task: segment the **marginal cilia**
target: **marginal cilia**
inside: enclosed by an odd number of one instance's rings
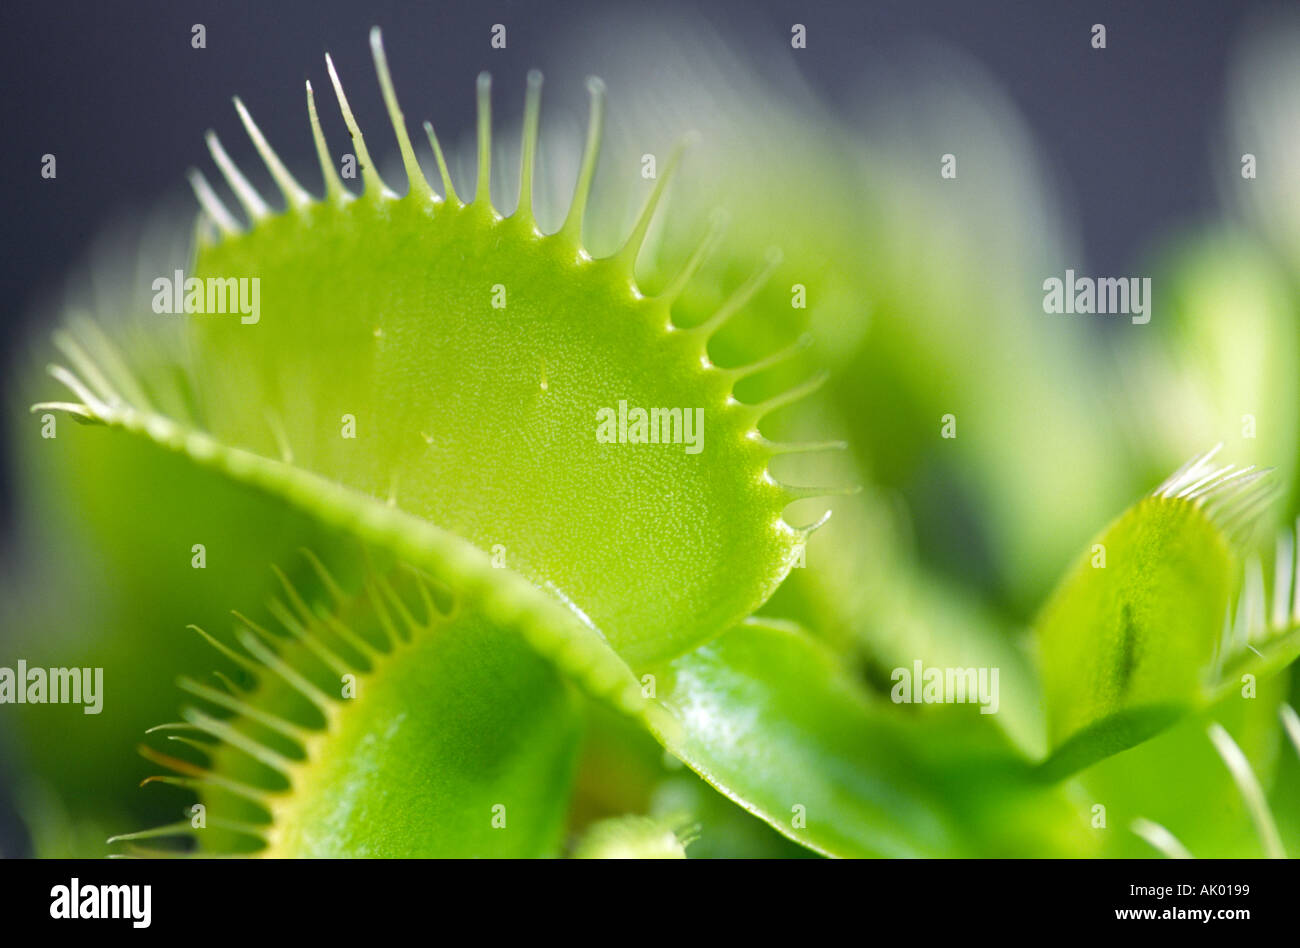
[[[1271,609],[1267,599],[1263,569],[1259,555],[1249,556],[1235,607],[1230,604],[1224,616],[1223,631],[1209,675],[1210,695],[1222,697],[1240,686],[1242,674],[1254,673],[1260,676],[1289,664],[1300,650],[1296,632],[1300,627],[1300,558],[1296,557],[1300,520],[1293,531],[1282,532],[1277,538],[1274,564],[1275,576]],[[1227,535],[1243,542],[1254,529],[1256,517],[1275,497],[1275,488],[1268,478],[1270,470],[1228,465],[1217,467],[1211,463],[1222,447],[1221,443],[1183,465],[1153,491],[1152,497],[1192,504],[1205,513]],[[1245,754],[1224,727],[1212,722],[1206,734],[1228,770],[1254,824],[1266,857],[1283,859],[1286,854],[1265,793]],[[1190,858],[1194,856],[1167,827],[1140,817],[1129,828],[1168,858]],[[1296,753],[1300,755],[1300,717],[1290,705],[1283,703],[1279,709],[1284,731]]]
[[[125,855],[159,857],[186,855],[183,850],[140,847],[142,840],[188,837],[198,840],[218,830],[236,855],[259,852],[275,842],[277,809],[293,792],[295,780],[335,729],[366,678],[386,662],[403,661],[403,649],[422,636],[438,634],[455,614],[454,600],[421,572],[403,565],[387,572],[368,566],[360,595],[348,595],[315,553],[303,551],[328,601],[310,603],[279,568],[273,568],[284,593],[267,604],[280,629],[272,631],[236,611],[235,649],[197,626],[190,625],[227,663],[227,671],[214,671],[215,686],[182,675],[178,686],[205,705],[184,707],[180,719],[149,730],[200,754],[202,764],[142,744],[140,754],[171,773],[148,777],[142,784],[166,784],[203,794],[207,809],[200,821],[190,812],[179,822],[112,837],[108,843],[129,843]],[[235,751],[252,767],[236,775],[209,761],[218,751]],[[291,700],[283,711],[268,709],[267,686],[277,688]],[[346,620],[345,610],[372,618],[363,629]],[[330,687],[338,681],[354,682],[349,691]],[[221,815],[223,808],[239,810],[236,820]],[[224,854],[205,850],[204,857]]]

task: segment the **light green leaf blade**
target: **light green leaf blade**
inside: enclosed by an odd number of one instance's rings
[[[1051,753],[1045,771],[1061,776],[1147,739],[1211,698],[1215,661],[1223,643],[1224,618],[1237,586],[1240,566],[1230,532],[1249,522],[1249,512],[1268,496],[1259,472],[1210,467],[1213,451],[1194,460],[1105,529],[1065,577],[1042,612],[1035,631],[1046,702]]]
[[[957,846],[956,831],[923,781],[894,729],[888,727],[827,651],[791,625],[754,619],[655,672],[660,700],[680,722],[680,737],[665,741],[667,747],[726,795],[791,838],[822,854],[846,856],[930,856],[951,854]]]
[[[579,696],[559,671],[513,630],[502,630],[406,568],[365,570],[358,589],[346,592],[328,571],[311,591],[288,583],[274,611],[278,627],[243,622],[221,656],[211,653],[223,679],[180,680],[193,702],[182,709],[180,721],[157,729],[143,753],[165,771],[157,779],[199,792],[205,825],[182,824],[117,837],[132,846],[156,836],[192,835],[206,854],[253,853],[270,857],[531,857],[560,855],[581,739]],[[158,751],[168,736],[180,742],[174,750]]]

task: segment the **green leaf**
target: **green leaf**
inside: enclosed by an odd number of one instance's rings
[[[666,747],[723,794],[788,837],[821,854],[833,856],[1058,856],[1085,854],[1095,847],[1083,817],[1061,789],[1042,782],[1033,767],[986,715],[969,706],[953,706],[932,714],[910,713],[868,695],[833,653],[791,624],[755,618],[664,668],[655,677],[661,700],[680,724],[676,737],[663,739]],[[701,844],[710,836],[708,824],[701,827]]]
[[[1192,461],[1105,530],[1061,582],[1039,619],[1036,631],[1047,710],[1051,756],[1044,768],[1048,774],[1064,775],[1149,738],[1210,699],[1214,663],[1220,652],[1224,618],[1236,586],[1239,567],[1229,531],[1249,522],[1249,513],[1262,499],[1260,472],[1210,469],[1212,451]]]
[[[796,627],[755,618],[654,672],[660,701],[680,724],[679,735],[664,744],[718,790],[789,837],[822,854],[842,856],[931,856],[951,854],[957,847],[957,834],[930,788],[924,784],[898,731],[886,723],[831,655]]]
[[[2,723],[18,769],[39,776],[48,792],[59,796],[71,822],[89,820],[112,830],[157,818],[158,797],[141,794],[136,785],[149,773],[132,752],[144,729],[164,719],[176,705],[171,682],[177,673],[205,674],[211,663],[210,649],[183,629],[188,622],[212,628],[225,624],[232,604],[241,604],[253,619],[264,620],[257,607],[276,587],[268,562],[297,563],[296,547],[306,545],[324,554],[340,537],[294,507],[146,441],[60,422],[56,439],[41,439],[26,410],[20,436],[14,441],[25,542],[0,595],[0,617],[8,663],[21,656],[33,667],[103,667],[105,712],[86,716],[78,706],[16,709]],[[85,739],[76,741],[50,740],[50,732],[72,728]],[[76,855],[100,857],[105,832],[92,834],[97,847]],[[204,568],[194,568],[196,543],[204,547]]]
[[[1097,834],[1105,842],[1101,855],[1113,858],[1149,858],[1157,854],[1150,842],[1130,830],[1137,819],[1162,827],[1196,858],[1255,858],[1262,854],[1261,842],[1245,802],[1229,770],[1206,733],[1211,721],[1226,728],[1251,762],[1258,778],[1285,798],[1295,791],[1279,780],[1282,765],[1296,753],[1281,739],[1280,707],[1288,686],[1284,675],[1261,683],[1251,698],[1238,692],[1184,719],[1147,742],[1096,763],[1078,776],[1089,800],[1105,805],[1107,828]],[[1291,851],[1300,841],[1293,834],[1287,845]]]
[[[243,315],[184,314],[192,358],[182,362],[192,413],[158,410],[128,371],[116,378],[101,347],[64,345],[72,370],[52,369],[94,419],[150,438],[243,482],[255,483],[321,516],[382,543],[364,524],[404,518],[421,526],[423,550],[409,558],[447,581],[494,588],[520,577],[568,613],[565,625],[590,655],[608,645],[631,665],[663,660],[706,640],[752,612],[782,580],[806,534],[781,519],[789,502],[820,491],[783,485],[767,474],[768,461],[783,449],[757,434],[758,420],[805,393],[801,388],[753,405],[733,398],[734,385],[763,366],[721,370],[708,360],[708,341],[763,282],[764,267],[700,326],[675,327],[672,306],[699,261],[694,259],[662,293],[646,297],[638,289],[633,268],[671,169],[661,175],[634,230],[615,256],[592,260],[581,243],[582,218],[599,147],[600,94],[594,85],[592,132],[570,215],[558,233],[541,234],[529,203],[540,85],[530,83],[520,209],[504,220],[488,201],[491,145],[487,85],[480,84],[480,176],[474,201],[462,203],[448,177],[441,197],[425,182],[413,157],[376,35],[375,59],[412,185],[400,199],[380,181],[336,78],[336,93],[357,147],[366,191],[353,199],[325,162],[326,199],[315,202],[287,175],[258,133],[253,136],[286,196],[287,211],[272,215],[213,140],[214,156],[255,225],[245,232],[200,176],[194,180],[205,211],[193,279],[224,290],[246,281]],[[651,414],[650,443],[638,443],[637,412]],[[181,287],[175,282],[159,291],[162,306],[173,305]],[[251,305],[252,280],[261,288],[258,307]]]
[[[182,711],[182,721],[154,729],[203,754],[203,763],[145,748],[146,756],[174,773],[153,779],[197,790],[206,809],[202,828],[188,821],[115,838],[132,843],[157,836],[194,835],[205,852],[254,852],[271,857],[522,857],[559,855],[582,728],[576,696],[557,670],[513,631],[499,629],[465,608],[438,606],[439,594],[418,573],[370,572],[362,593],[340,594],[331,606],[289,584],[272,607],[283,631],[278,635],[246,620],[238,634],[238,648],[225,647],[224,681],[253,679],[240,687],[182,679],[181,686],[199,701]],[[324,589],[336,594],[339,586],[323,571]]]

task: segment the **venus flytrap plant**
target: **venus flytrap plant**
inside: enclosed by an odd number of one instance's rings
[[[758,433],[758,421],[810,391],[817,380],[754,405],[733,398],[735,384],[776,364],[772,357],[735,369],[719,369],[708,359],[707,342],[755,293],[774,257],[706,320],[682,330],[672,320],[672,303],[703,260],[706,246],[654,297],[639,292],[634,274],[638,254],[670,174],[662,174],[624,246],[610,258],[592,259],[581,246],[583,215],[599,149],[602,91],[593,81],[589,136],[572,208],[559,232],[542,235],[530,211],[541,77],[529,76],[518,210],[503,219],[489,203],[491,135],[487,80],[479,81],[479,175],[473,200],[461,200],[430,128],[444,190],[440,196],[423,180],[375,31],[374,60],[410,184],[400,199],[378,176],[331,60],[326,65],[356,149],[366,190],[357,198],[345,192],[329,160],[308,86],[309,113],[327,187],[324,200],[314,200],[290,176],[241,102],[237,110],[285,198],[286,211],[273,214],[211,134],[207,140],[215,161],[252,224],[245,230],[200,173],[190,176],[203,211],[193,278],[199,287],[234,279],[262,288],[257,319],[195,318],[189,331],[187,413],[163,413],[149,399],[149,382],[69,334],[59,339],[70,366],[50,369],[76,400],[34,406],[130,432],[240,483],[250,484],[427,572],[455,598],[458,610],[503,635],[517,635],[594,695],[639,715],[668,742],[679,725],[646,697],[632,671],[684,654],[749,614],[780,583],[811,528],[791,528],[780,515],[791,501],[823,492],[780,484],[766,472],[773,456],[822,446],[772,443]],[[625,401],[640,406],[701,406],[708,449],[698,454],[609,447],[593,436],[599,410]],[[230,727],[203,716],[208,735],[243,742]],[[316,841],[319,830],[295,829]]]
[[[562,677],[517,634],[482,620],[410,568],[367,569],[360,590],[346,593],[316,557],[308,555],[320,577],[323,600],[310,604],[286,578],[282,596],[271,603],[280,624],[275,632],[241,616],[233,648],[197,629],[221,654],[222,671],[212,685],[182,677],[180,685],[195,701],[175,722],[152,729],[180,746],[170,753],[146,743],[141,753],[166,771],[148,780],[196,790],[205,812],[204,826],[188,820],[114,838],[132,854],[177,854],[144,842],[162,837],[192,836],[204,855],[254,853],[270,856],[538,856],[558,854],[575,757],[578,720],[576,697]]]
[[[439,181],[425,180],[375,30],[371,53],[408,184],[404,195],[381,178],[331,58],[326,64],[365,187],[355,195],[339,179],[308,83],[308,115],[325,187],[317,199],[290,174],[240,99],[235,109],[285,203],[272,209],[210,132],[206,143],[245,224],[200,171],[190,175],[201,209],[190,276],[200,290],[256,287],[256,313],[158,315],[179,336],[138,346],[81,324],[55,339],[64,360],[50,371],[73,398],[34,407],[114,430],[92,433],[147,448],[155,462],[196,474],[194,504],[203,504],[208,481],[247,489],[326,536],[297,564],[280,561],[277,592],[259,613],[251,583],[230,591],[236,627],[195,629],[218,653],[213,678],[181,676],[191,704],[152,732],[142,752],[159,770],[149,781],[198,795],[182,820],[113,838],[121,854],[257,854],[275,856],[669,856],[689,855],[694,821],[726,799],[811,853],[832,856],[1087,855],[1106,850],[1080,813],[1078,791],[1109,756],[1147,751],[1180,716],[1220,711],[1241,675],[1273,676],[1300,653],[1300,589],[1292,540],[1278,546],[1273,607],[1265,617],[1262,567],[1250,561],[1240,583],[1241,535],[1268,496],[1260,472],[1211,469],[1212,452],[1191,462],[1120,518],[1061,583],[1036,625],[1037,666],[1016,641],[1013,622],[905,556],[906,541],[874,526],[877,498],[854,497],[822,571],[803,578],[790,601],[769,603],[819,524],[792,526],[788,506],[830,492],[789,486],[773,471],[780,455],[815,455],[843,444],[768,438],[775,413],[816,390],[819,376],[789,388],[788,374],[810,352],[804,340],[773,352],[770,343],[809,323],[772,278],[826,277],[834,323],[852,295],[810,251],[857,227],[853,212],[817,236],[793,227],[794,254],[756,253],[754,233],[729,243],[714,222],[692,247],[655,221],[681,153],[662,163],[647,202],[617,251],[595,258],[586,241],[589,216],[608,222],[591,190],[601,149],[603,86],[589,81],[592,110],[572,202],[558,230],[543,232],[536,211],[541,75],[529,74],[521,133],[518,207],[507,217],[493,203],[490,83],[479,78],[475,188],[458,190],[433,126],[424,123]],[[572,809],[584,722],[594,707],[656,741],[718,792],[696,811],[609,806],[594,821]],[[957,706],[901,707],[863,683],[880,669],[921,659],[926,665],[995,666],[1006,684],[997,715]],[[820,406],[839,419],[889,374],[860,373],[918,345],[901,319],[873,336],[844,325],[840,380]],[[822,482],[869,478],[871,464],[846,453]],[[649,420],[681,435],[688,417],[701,437],[650,437]],[[753,614],[767,604],[816,628]],[[948,339],[946,357],[965,362],[964,343]],[[965,366],[960,391],[987,384]],[[849,596],[870,569],[878,587]],[[830,150],[816,167],[836,167],[845,156]],[[601,437],[612,412],[620,437]],[[1012,547],[1048,529],[1037,522]]]
[[[1274,577],[1270,603],[1259,557],[1253,554],[1248,558],[1235,610],[1230,608],[1224,615],[1222,631],[1209,681],[1210,700],[1216,700],[1231,694],[1242,686],[1277,673],[1288,667],[1300,654],[1300,599],[1295,594],[1300,588],[1300,565],[1295,557],[1297,534],[1294,530],[1278,535],[1273,563]]]
[[[299,186],[280,180],[289,208],[273,217],[226,160],[219,162],[256,226],[244,233],[206,185],[197,188],[207,216],[223,237],[200,247],[195,272],[199,280],[241,273],[261,279],[263,320],[254,328],[233,320],[199,319],[193,333],[195,396],[201,419],[165,418],[95,376],[52,370],[80,400],[47,405],[142,434],[242,479],[279,486],[292,499],[313,505],[317,477],[353,493],[354,515],[375,525],[411,513],[485,549],[505,546],[511,572],[556,591],[631,663],[678,654],[748,614],[776,587],[806,534],[782,522],[783,507],[813,492],[776,483],[764,473],[772,456],[804,446],[770,444],[757,433],[756,422],[805,392],[802,388],[753,406],[730,396],[736,382],[768,365],[719,370],[707,360],[707,340],[756,288],[748,284],[707,323],[680,331],[671,323],[671,301],[699,260],[656,297],[637,292],[632,267],[668,176],[662,175],[625,247],[610,259],[590,260],[579,241],[583,210],[598,151],[600,95],[594,86],[591,136],[570,217],[557,234],[539,234],[527,199],[505,220],[487,202],[491,145],[486,82],[480,82],[480,176],[474,201],[462,203],[448,177],[441,199],[422,181],[375,34],[376,63],[412,185],[405,198],[395,198],[378,177],[335,75],[336,92],[356,145],[367,189],[359,199],[345,197],[326,162],[327,200],[303,205]],[[699,456],[610,450],[595,438],[597,410],[625,400],[634,406],[703,406],[709,449]],[[530,86],[524,154],[532,160],[540,79]],[[395,512],[370,510],[362,495],[396,499]],[[357,420],[357,438],[338,435],[345,415]],[[525,163],[520,182],[527,196],[533,170]],[[504,287],[504,305],[493,308],[494,287]],[[628,530],[610,535],[610,522],[622,522]],[[347,267],[375,276],[361,282]]]
[[[1210,465],[1218,447],[1188,462],[1105,531],[1058,587],[1037,624],[1037,642],[1046,700],[1051,752],[1044,772],[1058,778],[1147,739],[1190,711],[1207,707],[1235,685],[1234,676],[1250,668],[1264,675],[1285,668],[1300,652],[1300,638],[1289,598],[1293,572],[1291,556],[1279,557],[1279,598],[1268,627],[1259,611],[1262,594],[1247,574],[1236,625],[1223,622],[1240,581],[1240,549],[1258,513],[1273,496],[1264,471]]]

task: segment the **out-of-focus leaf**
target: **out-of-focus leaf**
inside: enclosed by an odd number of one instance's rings
[[[1272,480],[1291,497],[1289,513],[1297,511],[1295,473],[1300,454],[1300,377],[1295,369],[1300,358],[1300,297],[1276,257],[1244,230],[1221,228],[1211,232],[1186,234],[1162,247],[1151,266],[1153,287],[1158,287],[1157,311],[1146,333],[1116,349],[1117,368],[1111,413],[1122,419],[1133,448],[1131,466],[1149,479],[1161,476],[1191,451],[1218,442],[1231,443],[1234,462],[1273,468]]]
[[[1048,774],[1064,775],[1146,740],[1214,697],[1216,659],[1225,660],[1224,619],[1237,584],[1239,566],[1228,528],[1240,528],[1263,497],[1258,473],[1209,466],[1211,451],[1189,463],[1105,530],[1065,577],[1044,610],[1037,626],[1038,654],[1046,698],[1051,756],[1044,767]]]
[[[861,652],[885,682],[894,668],[911,669],[917,660],[926,667],[997,669],[1000,705],[989,720],[1001,727],[1026,757],[1038,757],[1046,750],[1041,689],[1032,663],[1019,638],[1021,630],[991,610],[979,596],[922,567],[902,534],[905,528],[881,494],[869,490],[836,501],[834,515],[809,540],[804,568],[795,571],[763,612],[795,618],[841,651]]]
[[[681,723],[679,738],[666,746],[723,793],[788,836],[823,854],[844,856],[934,856],[951,854],[958,846],[956,829],[910,763],[910,754],[828,653],[795,627],[753,619],[655,672],[659,699]]]
[[[205,807],[207,826],[196,831],[187,823],[164,835],[194,835],[205,853],[252,852],[279,857],[531,857],[560,855],[581,733],[578,696],[555,666],[537,654],[515,630],[497,628],[462,601],[438,606],[440,594],[415,573],[401,569],[368,571],[361,589],[334,597],[336,581],[311,592],[288,586],[277,616],[287,638],[248,624],[224,658],[212,652],[214,668],[245,683],[234,693],[184,680],[182,685],[194,701],[179,714],[184,726],[168,726],[149,741],[157,775],[197,790]],[[185,762],[186,745],[162,752],[164,735],[205,740],[206,762]],[[125,833],[120,840],[134,843],[146,837]]]
[[[1104,805],[1106,825],[1095,833],[1103,843],[1102,855],[1121,858],[1150,857],[1157,854],[1149,842],[1132,832],[1133,821],[1140,819],[1159,824],[1195,857],[1252,858],[1262,855],[1261,844],[1239,790],[1206,733],[1207,723],[1217,722],[1228,730],[1265,786],[1274,788],[1282,799],[1297,794],[1297,787],[1282,784],[1289,749],[1282,739],[1278,707],[1288,685],[1285,675],[1259,683],[1249,698],[1239,691],[1188,717],[1151,740],[1094,764],[1079,775],[1089,807]],[[1300,838],[1290,831],[1286,836],[1290,852],[1300,852]]]
[[[1002,854],[1056,854],[1079,850],[1075,814],[1054,789],[1038,783],[1030,766],[974,707],[951,708],[946,718],[909,714],[894,705],[871,701],[831,652],[793,625],[755,618],[658,671],[659,700],[680,720],[680,735],[666,746],[716,788],[787,836],[816,851],[834,856],[967,856],[990,851]]]

